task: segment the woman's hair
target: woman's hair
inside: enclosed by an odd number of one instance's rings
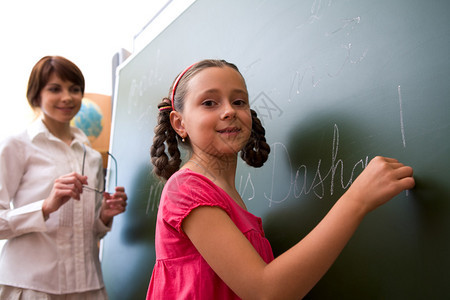
[[[156,126],[154,131],[155,133],[150,151],[151,155],[151,161],[154,166],[153,171],[158,177],[166,180],[179,169],[182,161],[180,157],[180,151],[177,144],[181,142],[181,138],[172,127],[169,119],[172,103],[170,98],[164,98],[157,108],[162,108],[159,113]],[[252,128],[251,135],[247,143],[241,151],[241,158],[249,165],[255,167],[261,167],[266,161],[270,152],[270,147],[267,143],[265,137],[265,130],[255,111],[251,109],[252,123]],[[224,68],[228,67],[232,68],[242,75],[234,64],[221,60],[202,60],[178,75],[174,81],[169,91],[170,96],[175,85],[176,92],[174,98],[173,106],[176,111],[183,112],[185,97],[188,91],[188,83],[197,73],[207,68],[216,67]],[[189,141],[187,140],[182,144],[189,147]]]
[[[48,82],[53,73],[65,81],[68,81],[80,86],[83,96],[84,94],[85,82],[84,77],[81,71],[74,63],[63,57],[59,56],[45,56],[36,63],[31,72],[28,83],[27,92],[27,98],[30,106],[34,109],[40,106],[40,94],[42,90]]]

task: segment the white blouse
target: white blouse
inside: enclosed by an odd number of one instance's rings
[[[0,284],[41,291],[46,293],[59,294],[74,293],[99,289],[104,286],[99,258],[99,240],[110,230],[99,218],[102,195],[87,189],[83,190],[80,201],[71,199],[45,220],[42,213],[42,202],[49,196],[56,178],[75,171],[81,174],[83,159],[83,144],[89,144],[89,140],[81,130],[72,127],[74,139],[70,146],[51,134],[41,120],[36,120],[25,132],[8,138],[0,143],[0,239],[7,239],[0,257]],[[86,145],[86,156],[84,170],[84,175],[88,176],[88,185],[103,190],[104,181],[101,154]]]

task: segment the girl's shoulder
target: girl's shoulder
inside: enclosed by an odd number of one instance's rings
[[[172,175],[166,183],[163,190],[160,201],[158,218],[162,218],[166,224],[169,224],[179,232],[182,233],[181,226],[182,222],[186,216],[188,216],[193,209],[203,206],[211,206],[218,207],[230,214],[232,210],[230,200],[227,194],[219,188],[210,180],[204,176],[188,169],[181,169]]]
[[[185,193],[186,192],[198,191],[199,192],[203,191],[214,194],[221,194],[225,192],[212,181],[210,179],[203,175],[186,168],[179,170],[172,175],[164,186],[172,192],[177,191]]]
[[[175,181],[176,182],[180,182],[180,180],[184,182],[201,181],[199,182],[209,183],[210,181],[207,177],[191,170],[187,168],[182,168],[174,173],[169,179],[166,184],[168,184]]]
[[[179,207],[194,207],[202,205],[208,205],[219,206],[228,209],[230,205],[229,202],[229,197],[225,192],[206,177],[189,169],[181,169],[172,175],[164,186],[162,197],[167,203],[174,204]]]

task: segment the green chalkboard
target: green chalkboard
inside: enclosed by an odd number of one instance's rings
[[[377,155],[395,157],[414,168],[417,185],[414,190],[404,192],[366,218],[338,260],[306,298],[311,299],[450,299],[450,293],[450,38],[450,2],[435,0],[352,0],[268,1],[246,0],[198,0],[119,70],[117,96],[115,101],[111,151],[119,161],[118,180],[128,191],[129,205],[126,213],[116,218],[113,230],[104,240],[102,264],[110,299],[144,299],[154,262],[154,228],[159,197],[162,186],[151,174],[149,155],[157,113],[156,105],[166,95],[174,77],[187,65],[205,58],[222,58],[237,64],[246,79],[252,105],[262,119],[272,151],[268,162],[260,169],[249,168],[243,163],[238,166],[237,186],[250,211],[263,218],[264,228],[276,255],[289,248],[311,230],[349,186],[371,158]]]

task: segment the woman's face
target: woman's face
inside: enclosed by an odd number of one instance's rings
[[[237,71],[229,67],[212,67],[203,70],[196,74],[189,82],[183,110],[181,114],[181,124],[186,133],[180,136],[187,136],[191,144],[194,154],[198,151],[216,156],[236,155],[246,144],[251,134],[252,122],[247,89],[243,78]]]
[[[72,119],[78,112],[81,106],[83,96],[81,87],[71,82],[62,80],[54,73],[50,76],[49,80],[40,93],[40,107],[44,115],[44,121],[47,121],[46,124],[57,124],[62,123],[69,124]]]

